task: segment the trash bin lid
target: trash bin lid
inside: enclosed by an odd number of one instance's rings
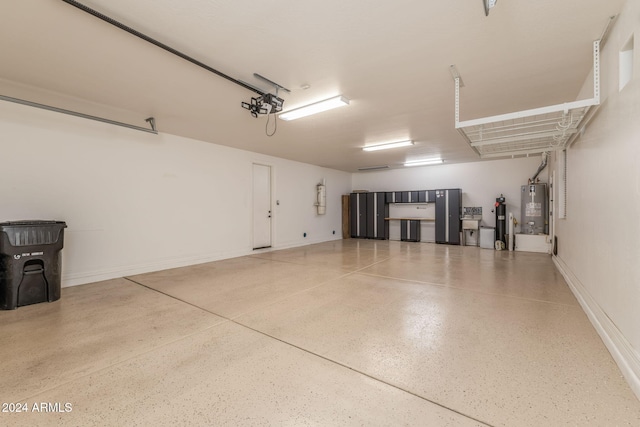
[[[66,223],[64,221],[48,220],[19,220],[17,221],[8,221],[0,223],[0,226],[34,226],[58,224],[64,224],[66,227]]]
[[[64,221],[46,220],[24,220],[20,221],[10,221],[0,223],[0,237],[6,235],[9,245],[14,247],[40,245],[56,244],[59,240],[61,234],[67,226]],[[5,251],[4,238],[0,239],[0,252]]]

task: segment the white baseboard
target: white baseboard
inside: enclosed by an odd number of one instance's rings
[[[302,240],[298,240],[287,242],[279,242],[274,246],[269,249],[274,250],[279,250],[310,245],[315,244],[338,240],[343,240],[341,235],[331,235],[331,238],[311,238]]]
[[[188,257],[156,260],[151,262],[131,265],[116,266],[111,268],[67,274],[62,274],[62,286],[66,287],[79,285],[117,278],[182,267],[242,256],[251,254],[251,252],[243,251],[234,251],[232,252],[211,254]]]
[[[146,273],[182,267],[216,261],[250,255],[257,253],[303,246],[335,240],[341,240],[341,236],[329,239],[312,239],[301,241],[289,242],[258,251],[250,249],[233,251],[222,253],[217,253],[188,257],[165,259],[158,260],[146,263],[120,266],[104,269],[74,273],[62,274],[62,287],[68,287]]]
[[[552,256],[553,260],[556,266],[563,276],[585,312],[596,330],[605,344],[634,393],[640,400],[640,356],[634,349],[622,333],[611,320],[568,267],[558,256]]]

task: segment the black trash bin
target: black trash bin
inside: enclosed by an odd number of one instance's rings
[[[65,222],[59,221],[39,221],[16,221],[0,223],[0,309],[7,310],[23,306],[47,301],[51,302],[60,299],[61,291],[61,251],[63,247]]]

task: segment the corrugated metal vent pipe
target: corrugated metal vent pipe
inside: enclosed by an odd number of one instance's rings
[[[544,152],[542,155],[542,162],[539,167],[538,169],[532,178],[530,178],[529,182],[535,182],[536,179],[539,175],[544,169],[547,165],[548,159],[548,152]]]

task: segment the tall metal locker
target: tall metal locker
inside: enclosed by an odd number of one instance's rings
[[[351,238],[362,238],[367,237],[367,193],[351,193],[350,198],[350,218]]]
[[[367,193],[358,193],[358,224],[359,232],[357,237],[366,238],[368,233],[367,232],[368,213],[367,208]]]
[[[446,190],[436,190],[435,211],[435,237],[436,243],[447,243],[448,229],[448,215],[447,208],[448,208],[446,195],[447,196]]]
[[[375,239],[389,239],[389,222],[384,220],[389,216],[389,206],[386,201],[386,193],[375,193]]]
[[[460,244],[461,219],[462,197],[462,189],[450,189],[446,190],[435,190],[436,217],[435,219],[436,233],[436,243]]]
[[[358,218],[359,214],[358,207],[358,193],[351,193],[350,196],[350,236],[353,238],[359,237],[358,228]]]
[[[452,190],[448,190],[449,194],[449,244],[459,245],[461,242],[461,227],[462,205],[462,189],[454,189]]]
[[[376,221],[375,210],[375,201],[376,197],[375,193],[366,193],[366,234],[361,237],[371,238],[375,238],[375,225]]]

